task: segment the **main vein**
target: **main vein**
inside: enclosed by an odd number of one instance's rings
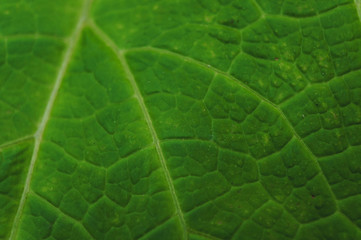
[[[170,173],[166,163],[162,149],[160,145],[160,141],[156,132],[150,116],[141,93],[135,79],[125,58],[124,54],[110,38],[92,21],[88,22],[90,28],[112,49],[117,56],[123,67],[125,71],[126,75],[130,82],[134,91],[135,95],[138,100],[140,106],[153,139],[154,144],[163,170],[165,174],[166,179],[178,216],[183,229],[183,239],[188,239],[187,229],[183,214],[178,200]]]
[[[42,140],[45,128],[47,124],[56,98],[63,79],[68,67],[80,36],[86,19],[89,11],[92,0],[85,0],[83,5],[79,19],[76,25],[74,30],[70,36],[68,40],[68,46],[63,57],[62,62],[57,74],[56,79],[47,104],[44,112],[35,135],[35,140],[34,147],[30,163],[26,177],[24,188],[21,197],[20,201],[13,223],[12,228],[9,239],[11,240],[15,238],[18,230],[20,218],[21,218],[25,204],[29,191],[35,164],[38,157],[39,150]]]

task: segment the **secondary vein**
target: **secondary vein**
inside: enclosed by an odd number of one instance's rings
[[[337,210],[339,211],[339,207],[338,204],[337,199],[328,182],[316,156],[309,147],[300,136],[297,132],[292,124],[286,116],[281,108],[273,102],[268,99],[244,83],[230,74],[210,65],[203,62],[181,54],[164,49],[148,46],[143,47],[139,47],[130,49],[127,51],[151,51],[156,52],[167,55],[177,57],[183,60],[183,61],[195,64],[205,69],[208,69],[218,74],[223,76],[232,81],[267,104],[278,112],[292,132],[294,136],[308,153],[311,159],[316,165],[321,174],[322,172],[321,176],[326,183],[330,192],[331,196],[334,198]],[[361,0],[355,0],[360,2]]]
[[[361,0],[354,0],[355,5],[357,10],[358,16],[360,20],[361,23]]]
[[[149,113],[146,106],[142,95],[137,84],[124,55],[124,52],[120,50],[114,42],[92,21],[90,19],[88,22],[89,27],[110,47],[117,56],[125,71],[127,77],[130,82],[140,106],[153,140],[159,159],[167,181],[168,185],[176,210],[178,216],[183,229],[183,239],[188,239],[187,229],[184,217],[176,194],[174,185],[168,168],[166,162],[162,149],[160,145],[160,141],[155,129]]]
[[[169,186],[171,195],[176,208],[176,210],[183,228],[184,235],[184,239],[187,239],[186,226],[183,214],[181,210],[180,206],[175,190],[170,173],[166,164],[163,152],[160,145],[160,142],[154,127],[150,116],[145,105],[144,100],[141,94],[133,75],[131,72],[127,62],[123,54],[119,54],[119,58],[126,72],[127,77],[128,77],[135,92],[136,97],[138,100],[149,129],[151,133],[156,149],[158,155],[161,163],[162,168],[163,168],[168,185]]]
[[[79,19],[76,25],[74,30],[70,36],[68,40],[68,46],[62,60],[62,63],[58,71],[54,85],[49,98],[44,112],[35,135],[35,140],[34,147],[30,163],[26,177],[24,188],[21,197],[20,202],[13,222],[12,229],[10,235],[9,240],[15,239],[18,230],[20,218],[21,218],[25,204],[29,191],[35,164],[38,157],[39,150],[42,140],[45,128],[49,120],[52,109],[60,87],[70,62],[76,46],[81,34],[86,19],[89,11],[92,0],[85,0],[83,5]]]
[[[35,136],[31,135],[29,135],[13,140],[10,141],[2,144],[0,146],[0,150],[1,150],[8,147],[18,144],[22,142],[24,142],[33,138]]]

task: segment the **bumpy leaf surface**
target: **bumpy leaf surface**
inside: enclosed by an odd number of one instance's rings
[[[357,0],[62,0],[0,0],[0,239],[20,240],[159,239],[178,239],[201,240],[209,239],[280,240],[295,239],[304,240],[361,240],[361,27]]]

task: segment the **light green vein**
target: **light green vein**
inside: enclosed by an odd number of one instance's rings
[[[361,0],[354,0],[355,5],[357,10],[358,16],[360,20],[361,23]]]
[[[8,142],[4,143],[0,145],[0,150],[4,149],[5,148],[12,147],[10,146],[16,145],[23,142],[27,141],[33,138],[35,136],[31,135],[28,135],[14,140],[12,140]]]
[[[134,77],[124,56],[124,52],[120,50],[114,42],[92,21],[90,19],[88,22],[89,27],[95,32],[97,36],[105,42],[113,51],[116,54],[124,69],[127,77],[131,84],[144,116],[150,132],[152,136],[153,140],[162,168],[164,172],[176,210],[178,216],[183,230],[183,239],[188,239],[187,229],[184,217],[176,194],[174,185],[168,168],[166,162],[163,152],[160,145],[160,141],[156,132],[149,113],[146,107],[144,100]]]
[[[288,119],[281,108],[277,105],[253,89],[244,83],[240,80],[229,74],[217,68],[205,63],[190,57],[177,53],[164,49],[148,46],[144,47],[133,48],[126,51],[150,51],[157,52],[161,54],[176,57],[181,59],[186,62],[194,64],[206,69],[208,69],[234,82],[250,93],[254,95],[262,101],[268,104],[272,108],[279,113],[284,120],[286,124],[292,132],[292,133],[300,143],[304,149],[309,155],[312,160],[316,165],[318,169],[322,174],[322,178],[326,183],[331,194],[335,201],[336,207],[339,212],[339,207],[336,199],[337,199],[329,184],[317,159],[317,158],[300,136],[298,134],[292,124]]]
[[[30,163],[26,177],[24,188],[21,196],[20,201],[13,223],[9,239],[11,240],[16,238],[17,232],[19,227],[19,223],[22,215],[26,200],[30,189],[30,185],[36,161],[38,158],[39,149],[41,144],[45,128],[50,117],[51,112],[60,87],[63,79],[72,57],[84,26],[84,23],[87,17],[90,7],[92,0],[85,0],[80,14],[79,19],[71,35],[68,40],[68,46],[64,54],[61,65],[57,73],[56,79],[47,104],[44,112],[35,135],[35,141],[34,148]]]

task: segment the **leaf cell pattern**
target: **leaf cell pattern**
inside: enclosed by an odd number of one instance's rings
[[[285,239],[361,239],[361,37],[360,2],[348,0],[178,0],[127,1],[123,0],[65,0],[60,3],[52,1],[5,0],[0,6],[0,239],[187,239],[191,240],[220,239],[280,240]]]

